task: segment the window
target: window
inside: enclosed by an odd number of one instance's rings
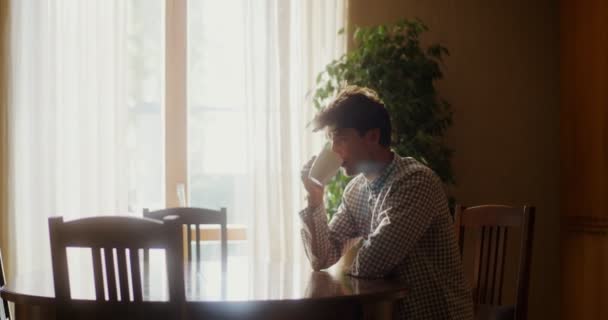
[[[190,205],[211,208],[227,207],[228,211],[228,221],[233,224],[246,222],[246,208],[240,207],[237,199],[246,197],[245,175],[247,166],[242,152],[246,150],[245,91],[246,68],[244,55],[246,51],[244,10],[247,6],[248,0],[224,1],[202,0],[189,0],[188,5],[188,68],[188,184]]]

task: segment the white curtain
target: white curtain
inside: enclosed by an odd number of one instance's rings
[[[304,196],[299,175],[300,167],[317,149],[322,141],[306,127],[314,112],[307,94],[313,87],[316,75],[327,63],[344,49],[342,40],[336,36],[342,23],[343,9],[338,1],[269,0],[251,2],[245,17],[247,33],[245,49],[246,65],[246,146],[245,155],[247,159],[251,201],[254,214],[252,218],[252,249],[255,257],[267,257],[273,261],[291,261],[301,245],[299,238],[292,235],[299,234],[299,218],[295,213],[302,209]]]
[[[302,288],[283,287],[281,292],[269,292],[270,282],[281,278],[286,285],[301,283],[309,278],[310,267],[304,257],[300,237],[300,220],[297,214],[304,206],[305,193],[301,185],[299,173],[302,165],[319,149],[323,142],[322,135],[313,135],[306,126],[314,114],[309,93],[314,87],[316,75],[327,63],[341,55],[345,49],[345,39],[336,34],[344,25],[344,1],[338,0],[303,1],[299,0],[268,0],[264,1],[249,1],[245,16],[245,28],[248,32],[245,38],[246,76],[246,149],[244,153],[248,166],[249,202],[253,210],[250,223],[250,252],[253,257],[269,260],[274,263],[265,266],[271,270],[252,270],[255,283],[253,287],[271,297]],[[285,277],[300,277],[299,281],[294,281]],[[272,279],[265,278],[269,274],[273,275]]]
[[[48,266],[50,255],[47,220],[49,216],[62,215],[68,219],[103,213],[127,212],[126,147],[125,143],[127,114],[124,75],[124,13],[122,1],[57,1],[21,0],[12,2],[11,54],[10,135],[10,189],[13,256],[9,261],[17,272],[35,267]]]
[[[10,106],[11,128],[11,204],[12,242],[16,256],[11,259],[17,270],[26,270],[33,265],[41,266],[40,257],[49,260],[47,217],[61,214],[69,219],[89,215],[133,212],[133,197],[138,197],[138,188],[148,187],[156,182],[133,183],[134,172],[142,168],[133,160],[133,131],[129,113],[133,104],[131,92],[134,79],[129,73],[130,34],[136,26],[129,24],[127,18],[142,0],[13,0],[11,101]],[[309,93],[313,89],[316,75],[329,62],[344,52],[346,40],[336,34],[345,24],[344,0],[258,0],[241,2],[244,39],[242,56],[244,104],[243,149],[239,154],[243,163],[244,187],[238,200],[240,208],[248,207],[248,255],[254,259],[288,263],[301,266],[301,272],[308,272],[299,237],[300,222],[297,213],[303,207],[305,195],[299,180],[299,168],[322,145],[322,137],[313,135],[306,126],[314,114]],[[265,291],[264,283],[272,280],[257,278],[254,270],[251,276],[259,282],[255,287]],[[284,276],[292,276],[298,272],[286,271]],[[138,204],[146,207],[146,202],[139,199]],[[142,79],[143,88],[150,85]]]

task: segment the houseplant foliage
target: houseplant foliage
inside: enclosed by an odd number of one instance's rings
[[[444,144],[443,135],[452,122],[452,116],[449,103],[439,97],[434,85],[435,81],[442,78],[440,64],[444,55],[448,55],[448,49],[438,44],[432,44],[424,48],[420,42],[420,36],[429,29],[421,20],[403,20],[391,25],[381,25],[363,28],[356,28],[354,34],[354,48],[338,59],[331,62],[317,77],[313,100],[316,109],[320,110],[324,106],[346,85],[355,85],[368,87],[376,91],[384,103],[390,115],[393,127],[392,147],[400,156],[409,156],[417,159],[434,170],[446,185],[453,184],[454,180],[450,163],[452,151]],[[342,193],[349,179],[340,172],[326,187],[326,206],[330,219],[336,211],[341,199]]]

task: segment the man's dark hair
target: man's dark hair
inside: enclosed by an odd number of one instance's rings
[[[313,121],[313,130],[317,131],[327,127],[334,129],[338,129],[351,128],[356,129],[361,136],[370,130],[378,128],[380,132],[379,144],[388,148],[391,144],[391,125],[389,115],[383,103],[379,98],[375,91],[368,88],[353,86],[348,86],[342,90],[332,102],[318,113]]]

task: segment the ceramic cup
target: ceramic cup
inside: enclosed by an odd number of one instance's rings
[[[340,156],[336,153],[332,151],[330,147],[326,145],[319,153],[314,161],[310,170],[309,175],[310,179],[321,186],[323,186],[329,182],[337,173],[343,162]]]

